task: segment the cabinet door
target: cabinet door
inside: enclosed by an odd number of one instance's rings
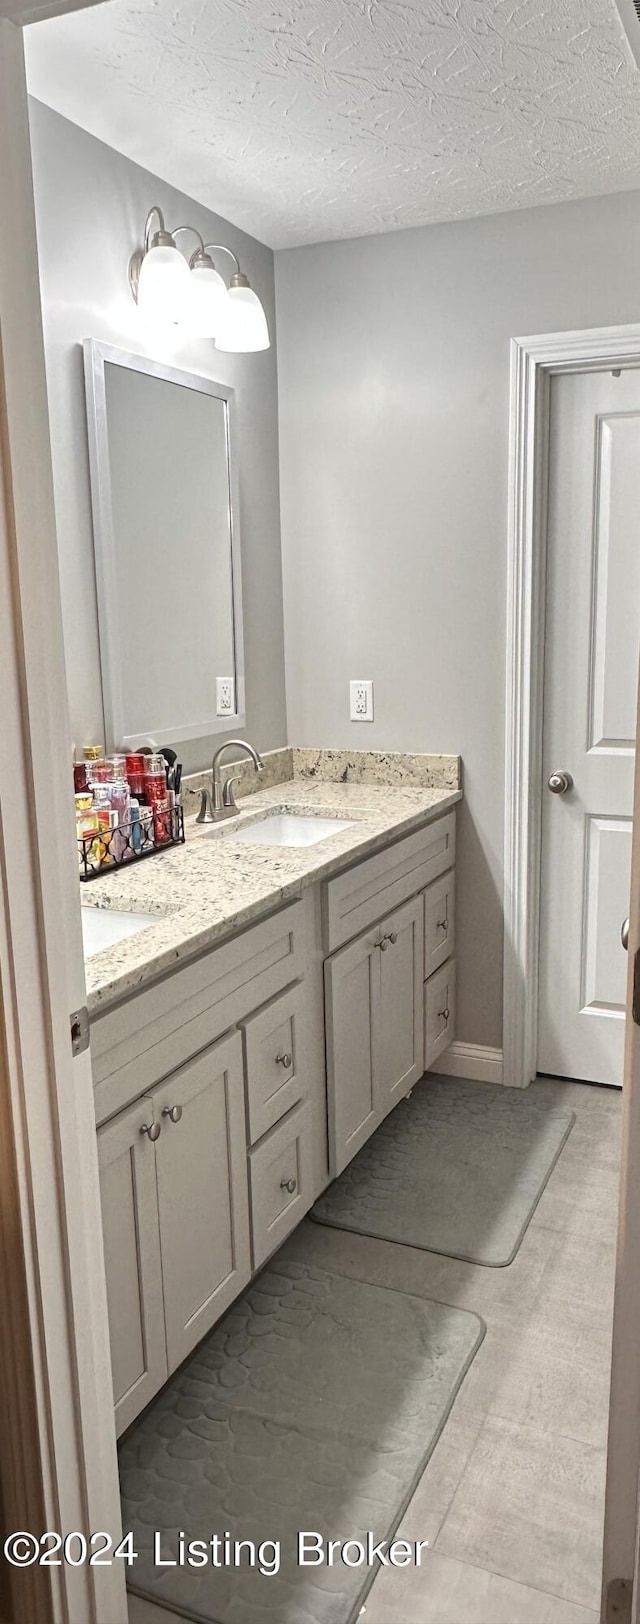
[[[144,1098],[121,1113],[98,1131],[98,1150],[116,1426],[119,1435],[150,1400],[167,1377],[167,1370],[157,1201],[155,1148],[143,1128],[154,1122],[152,1100]]]
[[[424,901],[419,895],[386,917],[379,926],[379,992],[374,1006],[373,1050],[374,1054],[374,1098],[380,1121],[421,1077],[424,1069],[423,1004],[424,959]]]
[[[373,1037],[374,1004],[379,993],[380,950],[377,944],[379,933],[371,930],[325,962],[325,987],[329,1145],[330,1172],[333,1178],[339,1174],[365,1142],[377,1124],[374,1078]]]
[[[153,1092],[155,1116],[163,1125],[156,1149],[158,1196],[168,1364],[170,1372],[174,1370],[235,1298],[251,1276],[241,1035],[236,1032],[181,1068]]]

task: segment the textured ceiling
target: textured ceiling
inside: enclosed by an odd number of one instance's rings
[[[28,70],[31,93],[102,139],[273,247],[352,236],[640,186],[640,80],[612,0],[112,0],[28,30]]]

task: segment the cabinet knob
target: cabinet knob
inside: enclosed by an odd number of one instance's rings
[[[151,1142],[156,1142],[160,1136],[161,1130],[161,1124],[158,1122],[154,1122],[150,1124],[145,1123],[141,1126],[140,1133],[147,1136]]]
[[[436,929],[443,930],[446,932],[448,931],[448,919],[446,916],[445,918],[436,922]]]
[[[441,1018],[447,1023],[450,1017],[450,1012],[448,1008],[446,1008],[438,1012],[438,1018]]]
[[[290,1069],[292,1062],[292,1055],[288,1052],[277,1054],[276,1059],[276,1063],[282,1065],[284,1069]]]
[[[289,1179],[283,1179],[280,1184],[280,1188],[287,1191],[289,1194],[293,1194],[296,1190],[297,1184],[296,1179],[293,1178]]]
[[[388,941],[386,937],[383,937],[379,944],[380,950],[384,952],[388,949]]]
[[[395,945],[397,941],[397,932],[391,931],[384,935],[378,945],[382,951],[386,951],[389,945]]]
[[[179,1104],[172,1106],[165,1106],[162,1111],[163,1117],[167,1117],[172,1123],[178,1123],[181,1119],[183,1112],[183,1107]]]

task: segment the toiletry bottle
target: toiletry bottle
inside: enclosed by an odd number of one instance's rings
[[[139,801],[136,797],[132,797],[130,803],[130,809],[129,818],[130,824],[129,849],[125,855],[138,855],[141,849],[142,839],[141,810]]]

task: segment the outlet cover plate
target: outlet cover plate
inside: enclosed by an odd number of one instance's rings
[[[350,720],[356,722],[373,722],[374,714],[373,680],[369,679],[352,679],[350,683]]]
[[[234,679],[230,677],[217,677],[216,682],[216,713],[218,717],[233,715],[235,711]]]

